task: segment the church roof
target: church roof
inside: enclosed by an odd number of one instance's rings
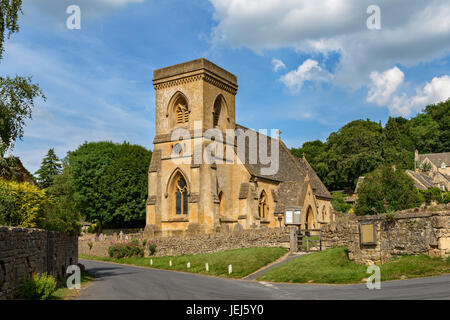
[[[250,152],[255,152],[258,154],[258,147],[259,143],[255,146],[250,146],[257,149],[250,149],[249,143],[245,144],[246,149],[245,151],[246,159],[241,159],[247,169],[252,176],[280,182],[297,182],[303,185],[306,175],[308,175],[315,195],[318,196],[331,199],[332,197],[327,189],[305,158],[297,158],[291,154],[291,153],[284,143],[280,139],[279,152],[279,167],[277,173],[270,175],[265,175],[261,173],[261,169],[269,167],[271,165],[264,165],[259,162],[255,164],[250,164],[248,160]],[[260,136],[267,138],[267,146],[268,152],[265,154],[270,154],[271,147],[271,143],[276,143],[278,140],[265,135],[237,124],[235,129],[248,130],[255,132],[259,141]],[[284,184],[284,186],[289,185],[295,186],[293,184]]]
[[[304,202],[306,194],[306,189],[307,184],[297,181],[285,181],[287,182],[282,182],[279,186],[278,190],[276,191],[277,199],[274,212],[276,214],[280,213],[284,213],[287,207],[298,206],[302,206]]]
[[[421,162],[425,160],[427,157],[436,167],[440,167],[442,163],[445,163],[446,165],[450,165],[450,152],[446,152],[448,153],[439,153],[423,154],[419,154],[419,162]]]

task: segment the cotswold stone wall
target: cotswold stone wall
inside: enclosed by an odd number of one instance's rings
[[[242,230],[238,232],[229,233],[195,234],[182,236],[164,237],[149,237],[147,242],[156,244],[156,251],[155,256],[174,256],[188,254],[199,254],[216,252],[231,249],[247,247],[258,247],[269,246],[276,247],[280,246],[289,248],[289,231],[285,228],[264,228],[260,229]],[[120,242],[126,242],[137,238],[142,240],[145,236],[142,234],[137,235],[135,234],[130,236],[127,240],[107,236],[101,237],[94,237],[91,235],[86,235],[79,239],[79,253],[83,254],[99,256],[108,256],[108,248],[113,244]],[[89,241],[93,244],[90,250],[88,245]],[[149,255],[147,249],[146,255]]]
[[[14,293],[16,289],[21,283],[24,276],[28,277],[33,273],[48,273],[57,278],[61,278],[65,273],[67,266],[78,263],[78,242],[76,236],[68,236],[61,233],[37,229],[30,229],[6,227],[0,227],[0,299],[10,299],[14,297]]]
[[[335,222],[323,227],[322,232],[323,247],[328,248],[338,246],[347,246],[349,251],[349,258],[359,264],[381,264],[387,262],[397,255],[404,255],[425,254],[435,257],[450,257],[450,208],[427,208],[410,211],[398,212],[393,219],[389,219],[382,215],[358,217],[350,214],[340,214]],[[376,245],[361,245],[360,240],[360,222],[369,222],[374,223],[376,230]]]

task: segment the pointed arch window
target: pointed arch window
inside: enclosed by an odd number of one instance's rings
[[[216,101],[214,105],[213,118],[213,126],[216,127],[219,125],[220,114],[221,110],[221,101],[220,99],[216,99]]]
[[[267,217],[268,210],[267,203],[267,196],[265,192],[263,190],[260,196],[259,203],[258,209],[259,207],[259,217],[262,219],[266,219]]]
[[[181,97],[176,101],[175,106],[175,116],[176,124],[179,125],[183,125],[189,122],[189,110],[185,99]]]
[[[182,176],[180,177],[179,177],[175,185],[174,195],[175,205],[175,214],[178,215],[188,215],[188,194],[187,185],[185,180]]]

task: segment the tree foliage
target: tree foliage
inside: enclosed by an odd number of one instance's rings
[[[81,218],[79,212],[76,207],[74,199],[74,191],[71,178],[69,166],[65,162],[61,174],[53,176],[52,183],[46,191],[52,201],[49,209],[47,221],[47,227],[49,230],[60,231],[73,235],[78,234],[81,230],[80,222]]]
[[[1,143],[0,150],[0,156],[3,156],[6,150],[13,147],[14,142],[17,138],[22,139],[24,132],[25,121],[32,118],[32,109],[34,105],[35,98],[41,97],[45,100],[46,98],[38,85],[32,83],[31,77],[26,78],[24,77],[16,76],[15,78],[5,77],[7,78],[0,77],[0,139]]]
[[[429,153],[450,152],[450,100],[438,104],[426,106],[423,112],[409,120],[401,117],[394,118],[390,116],[384,128],[378,123],[367,120],[358,120],[350,122],[335,132],[331,133],[325,143],[320,141],[305,142],[301,148],[290,149],[295,156],[301,157],[304,152],[308,161],[321,179],[330,190],[341,190],[347,187],[354,188],[358,177],[365,175],[383,164],[395,165],[399,169],[414,169],[414,153],[416,149],[421,153]]]
[[[109,142],[92,142],[83,144],[75,151],[70,153],[68,157],[71,178],[73,182],[75,206],[87,221],[93,222],[97,220],[100,224],[100,228],[105,225],[118,226],[124,223],[144,219],[145,215],[145,203],[147,192],[147,171],[151,156],[151,152],[142,147],[130,145],[126,143],[120,145]]]
[[[27,183],[21,183],[0,179],[0,225],[14,226],[28,228],[43,228],[46,224],[46,214],[50,202],[44,191],[39,189],[37,186]]]
[[[9,38],[11,34],[19,31],[19,27],[18,20],[19,13],[23,13],[22,10],[22,0],[0,0],[0,59],[2,59],[2,55],[4,51],[4,44],[5,38]]]
[[[134,221],[141,220],[145,220],[145,205],[148,192],[148,167],[152,153],[141,146],[125,143],[116,147],[114,153],[111,165],[107,169],[104,176],[101,177],[100,183],[104,195],[106,199],[107,211],[112,217],[113,225],[122,225]]]
[[[37,179],[38,183],[41,188],[45,189],[51,186],[53,182],[54,177],[61,173],[62,164],[60,159],[56,155],[52,147],[42,161],[40,169],[36,171]]]
[[[376,214],[416,207],[422,203],[423,197],[420,196],[419,191],[415,188],[413,180],[402,170],[396,169],[389,165],[383,165],[366,176],[358,191],[358,200],[355,207],[355,212],[357,215]]]

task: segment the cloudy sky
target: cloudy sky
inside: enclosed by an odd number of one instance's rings
[[[46,102],[38,101],[32,120],[27,125],[23,141],[18,141],[13,153],[20,157],[30,171],[36,171],[47,150],[53,147],[61,157],[85,141],[109,140],[116,142],[128,141],[152,149],[155,125],[155,97],[152,85],[152,74],[154,69],[202,57],[206,58],[237,75],[240,88],[237,97],[237,121],[244,126],[255,128],[281,129],[283,138],[289,147],[296,147],[309,140],[322,140],[348,122],[357,119],[369,119],[385,123],[389,116],[413,117],[428,104],[450,98],[450,2],[446,0],[196,0],[40,0],[25,1],[20,32],[7,41],[5,58],[0,64],[0,75],[32,75],[35,82],[39,83],[48,98]],[[67,8],[74,4],[81,8],[81,30],[67,29]],[[367,28],[367,20],[372,23],[375,12],[368,9],[372,4],[380,7],[380,29]]]

